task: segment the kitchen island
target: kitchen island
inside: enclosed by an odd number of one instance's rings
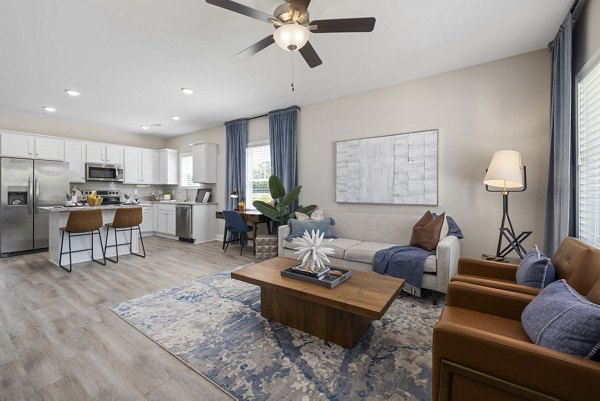
[[[61,206],[39,207],[49,212],[49,260],[58,266],[60,257],[61,245],[61,239],[62,233],[60,228],[65,227],[70,213],[83,210],[102,210],[103,222],[105,224],[112,222],[117,209],[148,207],[148,204],[130,204],[132,205],[77,206],[71,207]],[[79,237],[72,237],[71,241],[73,250],[91,248],[91,237],[87,236],[81,236]],[[91,251],[83,251],[72,253],[72,260],[73,264],[92,260]],[[138,252],[139,244],[139,238],[138,231],[134,229],[132,240],[132,252]],[[129,242],[129,231],[122,231],[118,233],[118,243]],[[94,236],[95,254],[96,258],[101,255],[98,235]],[[119,255],[130,254],[129,245],[122,245],[118,247]],[[106,256],[113,257],[116,255],[116,247],[107,248]],[[106,244],[106,228],[100,230],[103,244]],[[69,255],[65,254],[63,257],[63,264],[68,263]],[[68,250],[68,243],[65,238],[64,250]],[[113,244],[114,236],[111,231],[111,239],[110,244]]]

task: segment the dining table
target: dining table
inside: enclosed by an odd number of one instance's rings
[[[256,210],[246,210],[242,211],[236,210],[244,220],[252,225],[253,238],[253,251],[256,255],[256,241],[254,240],[257,236],[258,224],[265,223],[267,226],[268,234],[271,235],[271,219],[266,216],[260,212]],[[222,248],[225,249],[226,242],[227,236],[227,227],[225,224],[224,232]],[[216,219],[224,219],[223,211],[216,211]]]

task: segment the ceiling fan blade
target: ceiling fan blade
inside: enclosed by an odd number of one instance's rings
[[[312,68],[316,67],[322,64],[322,61],[310,43],[311,42],[307,42],[299,51],[311,69]]]
[[[230,0],[206,0],[207,3],[253,18],[267,23],[272,23],[273,16],[266,13],[244,5],[235,2]]]
[[[300,12],[301,13],[306,13],[308,7],[310,3],[310,0],[292,0],[290,3],[290,12],[292,12],[296,10]]]
[[[352,32],[369,32],[373,31],[375,25],[376,19],[372,17],[367,17],[365,18],[354,18],[338,19],[318,20],[309,22],[311,26],[316,26],[316,29],[310,31],[314,33],[329,33]]]
[[[249,57],[259,52],[274,43],[273,35],[269,35],[258,42],[243,50],[237,54],[237,56],[245,58]]]

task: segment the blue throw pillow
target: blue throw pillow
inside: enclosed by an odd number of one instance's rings
[[[303,236],[305,231],[311,232],[313,230],[316,232],[318,230],[322,233],[324,233],[324,238],[338,238],[333,235],[332,227],[335,223],[332,218],[326,218],[322,220],[310,220],[300,221],[294,218],[290,218],[288,224],[290,228],[290,234],[284,239],[291,242],[293,238],[298,238]]]
[[[583,357],[587,359],[600,360],[600,306],[591,302],[579,294],[563,280],[558,280],[542,290],[524,310],[521,317],[522,325],[525,331],[533,343],[562,352]]]
[[[555,281],[555,271],[550,259],[543,254],[535,245],[527,254],[521,262],[516,273],[516,280],[518,284],[538,288],[543,288]]]

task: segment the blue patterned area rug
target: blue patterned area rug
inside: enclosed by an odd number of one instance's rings
[[[431,373],[432,331],[441,311],[441,306],[433,306],[430,299],[421,299],[406,295],[396,300],[381,321],[374,321],[357,346],[349,350],[260,316],[260,288],[230,278],[230,273],[221,273],[174,288],[164,290],[116,305],[111,310],[162,347],[236,398],[243,400],[337,400],[371,399],[376,400],[431,400]]]

